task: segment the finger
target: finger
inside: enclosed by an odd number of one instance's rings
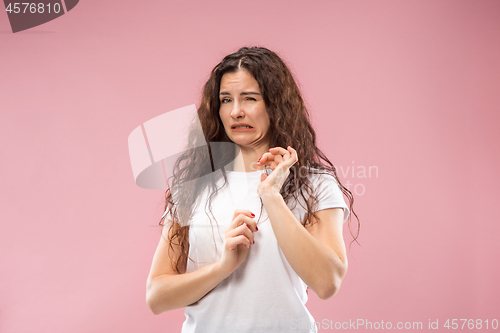
[[[226,238],[231,238],[236,237],[242,235],[249,239],[251,245],[252,244],[254,243],[254,235],[247,225],[242,225],[234,229],[230,230],[226,232],[225,237]]]
[[[239,245],[241,244],[247,247],[248,248],[250,248],[250,240],[246,237],[243,235],[241,235],[239,236],[226,239],[226,241],[225,243],[227,248],[233,250]]]
[[[280,147],[272,147],[274,148],[270,148],[270,152],[275,155],[278,154],[285,155],[290,153],[287,149]]]
[[[287,152],[288,150],[291,154],[292,156],[295,152],[295,155],[297,155],[297,152],[293,147],[289,146],[287,148]]]
[[[269,153],[264,153],[261,157],[257,162],[257,164],[261,165],[266,163],[268,160],[272,159],[273,154],[272,154],[268,152]]]
[[[274,161],[278,164],[284,162],[284,157],[280,154],[281,155],[277,155],[274,157]]]
[[[236,219],[235,225],[239,226],[243,225],[253,232],[259,231],[258,230],[257,224],[256,222],[253,218],[249,218],[249,217],[243,215],[239,215]]]
[[[273,147],[275,148],[270,148],[270,152],[274,155],[275,155],[275,160],[278,156],[279,160],[279,162],[283,161],[287,161],[290,157],[291,155],[290,151],[287,150],[281,147]]]
[[[266,173],[262,173],[261,176],[261,182],[265,181],[265,180],[268,176]]]
[[[238,215],[242,214],[250,217],[251,218],[255,217],[255,216],[250,210],[242,209],[235,209],[232,220],[234,221]]]
[[[296,150],[290,146],[287,147],[287,148],[290,152],[290,156],[293,161],[295,161],[292,163],[296,163],[298,160],[298,155]]]
[[[261,165],[265,165],[270,166],[273,171],[277,166],[279,163],[283,162],[283,156],[279,154],[274,154],[266,153],[265,160],[264,158],[259,161],[258,164]]]
[[[270,148],[272,155],[273,153],[275,165],[272,165],[272,162],[265,164],[267,165],[271,165],[273,172],[278,166],[286,171],[294,164],[298,161],[297,154],[295,150],[289,146],[288,149],[290,150],[285,150],[284,148],[278,147]]]
[[[258,231],[258,229],[256,223],[254,219],[255,215],[249,211],[248,210],[235,210],[235,214],[236,216],[231,223],[228,228],[229,229],[235,229],[244,224],[250,227],[250,230],[255,231],[253,232]],[[236,215],[236,211],[242,211],[249,212],[254,217],[249,217],[248,215],[240,213],[241,214]]]
[[[276,157],[275,155],[275,159],[266,161],[264,164],[265,166],[269,166],[273,172],[279,165],[283,165],[284,170],[285,169],[288,169],[288,166],[282,163],[284,163],[285,162],[282,157],[281,155],[277,155]]]
[[[284,165],[285,166],[288,168],[289,168],[298,161],[298,156],[296,151],[290,146],[288,146],[286,150],[284,148],[279,147],[280,151],[283,152],[283,161],[285,162]],[[286,154],[284,153],[285,151],[287,152]]]

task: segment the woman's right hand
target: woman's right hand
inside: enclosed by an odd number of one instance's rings
[[[254,234],[258,229],[254,219],[255,215],[248,210],[236,209],[234,213],[232,221],[225,231],[225,235],[223,252],[219,262],[222,268],[223,269],[230,274],[242,264],[246,258],[249,250],[254,241]]]
[[[163,231],[165,235],[161,238],[154,256],[153,261],[146,288],[146,302],[153,313],[158,314],[169,310],[181,308],[197,302],[226,278],[243,263],[247,256],[250,246],[254,241],[254,232],[258,230],[252,213],[247,210],[235,210],[232,221],[225,231],[224,244],[221,259],[217,261],[190,272],[180,272],[173,269],[174,260],[180,258],[181,252],[180,245],[175,242],[169,245],[174,230],[164,227]],[[174,222],[166,219],[168,227]],[[173,256],[168,252],[173,250]],[[186,265],[184,260],[183,271]]]

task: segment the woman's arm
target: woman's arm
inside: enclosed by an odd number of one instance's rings
[[[233,272],[245,260],[249,248],[253,242],[253,232],[257,231],[255,221],[251,218],[252,214],[249,210],[236,210],[231,223],[225,232],[224,249],[220,260],[189,273],[185,273],[187,260],[182,263],[184,273],[179,274],[172,267],[172,260],[169,255],[169,245],[165,239],[169,240],[171,235],[168,231],[168,227],[163,228],[163,237],[161,238],[154,256],[146,287],[146,302],[151,311],[156,315],[166,311],[187,306],[199,300]],[[179,246],[173,245],[173,258],[179,258],[181,253]]]
[[[322,299],[327,299],[333,296],[339,289],[342,281],[347,271],[347,261],[345,245],[342,237],[343,209],[339,208],[324,209],[315,213],[321,221],[315,222],[306,229],[299,222],[287,206],[282,197],[278,195],[270,195],[262,197],[263,202],[279,245],[290,265],[303,281]]]
[[[290,146],[286,149],[279,147],[270,148],[270,152],[263,155],[257,164],[271,166],[273,171],[268,177],[265,173],[261,177],[261,183],[258,188],[258,192],[266,209],[274,232],[280,247],[291,266],[303,281],[322,299],[326,299],[334,295],[338,290],[347,270],[346,250],[342,235],[342,228],[344,217],[342,208],[335,208],[327,209],[316,212],[319,221],[313,220],[311,225],[307,229],[302,226],[285,203],[280,193],[281,188],[289,173],[289,169],[298,159],[296,151]]]
[[[169,255],[169,246],[165,239],[169,239],[168,227],[166,224],[163,228],[163,233],[153,258],[151,269],[147,280],[146,291],[146,301],[149,308],[155,314],[159,314],[165,311],[183,307],[196,302],[210,291],[221,281],[226,277],[225,273],[219,268],[217,263],[211,264],[203,267],[193,272],[180,274],[175,271],[172,267],[172,260]],[[173,244],[174,249],[173,254],[175,258],[179,258],[180,254],[180,247]],[[184,272],[186,268],[187,260],[182,263]]]

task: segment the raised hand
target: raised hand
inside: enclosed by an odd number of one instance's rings
[[[270,148],[268,153],[264,153],[257,163],[257,165],[268,165],[273,170],[269,176],[266,174],[262,174],[261,178],[261,182],[258,187],[258,194],[262,197],[266,195],[279,194],[284,183],[290,172],[290,167],[298,161],[297,153],[292,147],[288,146],[287,149],[280,147],[276,147]]]

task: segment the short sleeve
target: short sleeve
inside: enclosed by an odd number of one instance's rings
[[[165,218],[165,220],[168,220],[173,221],[172,214],[169,210],[171,206],[173,210],[173,207],[171,203],[168,203],[164,213],[163,212],[162,218],[166,217]],[[173,191],[171,188],[172,194],[171,200],[175,202],[174,203],[176,202],[176,191]]]
[[[166,220],[168,220],[172,221],[172,216],[170,212],[168,211],[168,207],[167,209],[162,216],[163,219],[165,217]]]
[[[332,208],[343,208],[344,214],[344,223],[347,221],[350,211],[347,205],[344,200],[343,194],[335,178],[330,174],[314,174],[313,177],[312,182],[314,185],[315,190],[315,194],[318,199],[318,206],[317,211]]]

